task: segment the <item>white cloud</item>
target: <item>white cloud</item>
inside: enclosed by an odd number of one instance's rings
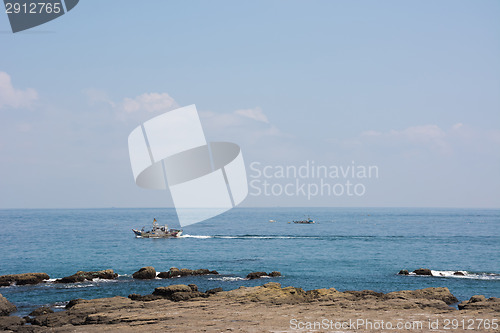
[[[93,88],[91,88],[83,90],[84,95],[86,95],[91,105],[94,105],[99,103],[103,103],[108,104],[113,107],[116,107],[116,103],[113,102],[109,97],[105,91],[98,90]]]
[[[178,107],[178,105],[174,99],[170,95],[166,93],[145,93],[134,98],[125,98],[122,103],[123,110],[127,113],[133,113],[139,111],[155,112],[168,111]]]
[[[365,131],[359,136],[353,139],[339,141],[343,146],[354,147],[354,146],[361,147],[365,146],[376,147],[386,147],[390,149],[402,148],[405,152],[426,151],[433,151],[442,154],[451,154],[460,152],[465,150],[479,152],[491,152],[499,149],[500,141],[500,131],[496,130],[483,130],[474,128],[462,123],[455,123],[449,129],[444,129],[434,124],[412,126],[405,129],[382,132],[373,130]]]
[[[411,142],[419,144],[427,144],[436,145],[442,148],[446,146],[445,140],[446,132],[436,125],[423,125],[421,126],[415,126],[407,128],[401,131],[394,130],[390,131],[389,135],[396,138],[400,138],[405,139]]]
[[[260,107],[256,107],[251,109],[239,109],[235,111],[227,113],[220,113],[209,111],[203,111],[199,112],[204,127],[208,135],[213,138],[218,138],[219,133],[223,133],[223,137],[229,137],[236,142],[256,142],[263,138],[276,137],[289,137],[289,135],[284,134],[274,125],[270,123]]]
[[[255,107],[257,108],[247,109],[240,109],[235,111],[234,113],[238,115],[252,119],[260,122],[269,123],[269,121],[266,115],[265,115],[260,107]]]
[[[35,90],[30,88],[23,90],[15,89],[12,84],[11,78],[8,74],[4,72],[0,72],[0,109],[4,107],[20,108],[27,107],[31,107],[34,101],[38,99],[38,94]]]

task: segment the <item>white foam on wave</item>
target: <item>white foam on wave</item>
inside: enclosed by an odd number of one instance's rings
[[[53,304],[53,307],[56,308],[60,309],[65,308],[68,303],[70,302],[68,301],[64,301],[66,302],[57,302]]]
[[[61,288],[66,289],[85,288],[87,288],[95,286],[95,284],[86,284],[77,283],[73,284],[68,284]]]
[[[225,281],[223,282],[238,281],[247,280],[246,278],[238,277],[217,277],[215,278],[210,278],[207,280]]]
[[[500,280],[500,274],[490,273],[477,273],[460,270],[431,270],[431,272],[434,277],[455,278],[467,279],[490,280]],[[455,274],[459,272],[461,274]]]

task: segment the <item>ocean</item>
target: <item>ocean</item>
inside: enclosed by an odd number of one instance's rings
[[[229,290],[244,286],[257,286],[274,280],[285,286],[301,287],[307,290],[333,287],[341,291],[370,289],[381,292],[432,287],[447,287],[461,301],[477,294],[500,297],[500,210],[485,209],[391,208],[237,208],[209,220],[183,228],[185,237],[177,239],[147,239],[135,238],[131,229],[151,226],[153,218],[170,227],[179,227],[174,209],[46,209],[0,210],[0,275],[31,272],[44,272],[50,275],[51,281],[39,285],[0,287],[0,293],[18,307],[18,315],[25,315],[35,308],[45,305],[62,308],[70,299],[127,296],[132,293],[150,294],[157,286],[196,283],[202,291],[218,287]],[[213,275],[144,281],[132,279],[132,273],[145,266],[153,266],[158,272],[167,271],[170,267],[217,270],[221,275]],[[74,274],[77,270],[94,271],[110,268],[120,275],[113,281],[103,280],[72,284],[54,284],[54,279]],[[244,276],[253,271],[280,271],[283,277],[246,280]],[[437,277],[396,275],[402,268],[411,271],[421,267],[432,269]],[[310,216],[316,224],[296,224],[288,222]],[[454,271],[463,271],[465,276],[453,276]]]

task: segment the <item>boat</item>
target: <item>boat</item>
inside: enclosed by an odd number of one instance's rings
[[[298,224],[313,224],[316,222],[309,217],[305,218],[307,219],[301,220],[297,220],[295,221],[294,219],[293,223]]]
[[[143,226],[142,230],[132,229],[137,238],[179,238],[182,234],[182,230],[178,229],[169,229],[167,225],[160,226],[157,222],[156,217],[153,221],[153,226],[151,230],[145,231]]]

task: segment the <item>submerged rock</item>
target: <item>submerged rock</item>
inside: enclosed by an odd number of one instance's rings
[[[281,273],[277,271],[274,271],[268,274],[265,272],[252,272],[248,274],[246,278],[249,279],[256,279],[264,277],[277,277],[281,276]]]
[[[17,285],[21,285],[36,284],[41,283],[50,278],[48,274],[44,273],[21,273],[23,274],[18,274],[4,275],[0,276],[0,286],[8,286],[14,283]]]
[[[213,270],[212,271],[207,269],[199,269],[193,270],[184,268],[180,269],[173,267],[168,271],[159,273],[158,278],[166,279],[168,278],[181,277],[188,276],[207,275],[212,274],[216,275],[220,274],[217,271]]]
[[[454,272],[453,275],[458,276],[464,276],[466,275],[462,272],[458,271],[456,272]]]
[[[151,266],[141,268],[138,272],[133,273],[133,278],[138,279],[152,279],[156,278],[156,270]]]
[[[119,276],[111,269],[105,269],[107,270],[95,271],[80,271],[70,276],[64,277],[55,281],[57,283],[74,283],[87,281],[91,281],[96,278],[105,279],[115,279]]]
[[[255,279],[260,278],[264,276],[268,276],[269,275],[265,272],[252,272],[248,274],[246,278],[249,279]]]
[[[17,309],[15,305],[10,302],[1,294],[0,295],[0,316],[7,316],[11,313],[16,311]]]

